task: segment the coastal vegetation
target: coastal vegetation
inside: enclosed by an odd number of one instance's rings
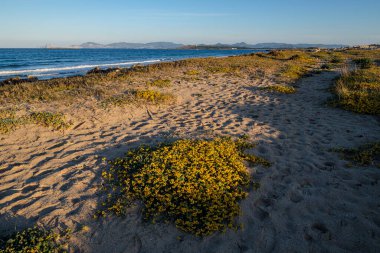
[[[67,121],[64,115],[59,113],[45,112],[32,112],[28,114],[18,115],[16,110],[12,109],[2,109],[0,112],[0,133],[5,134],[11,132],[15,130],[21,126],[29,124],[34,124],[43,126],[57,131],[62,130],[68,129],[73,123]]]
[[[331,104],[354,112],[380,115],[380,84],[379,50],[370,51],[358,50],[312,52],[296,50],[280,50],[270,52],[222,58],[201,58],[126,68],[94,69],[84,76],[80,76],[47,80],[37,80],[33,78],[12,80],[0,84],[0,134],[7,134],[23,126],[34,125],[62,132],[72,126],[77,116],[89,108],[91,113],[84,113],[80,123],[68,134],[52,138],[34,153],[25,153],[26,159],[3,156],[13,162],[0,168],[6,175],[13,167],[20,168],[16,173],[30,172],[35,183],[40,175],[54,177],[50,167],[67,167],[71,170],[82,172],[79,168],[92,168],[91,159],[97,160],[99,154],[115,157],[126,142],[129,148],[124,156],[108,161],[101,176],[104,201],[95,216],[124,215],[131,211],[130,206],[140,205],[145,221],[172,223],[182,231],[202,237],[241,227],[239,217],[243,208],[255,208],[253,221],[265,219],[270,212],[266,210],[257,211],[256,205],[271,208],[269,204],[272,200],[261,200],[240,206],[241,202],[260,187],[259,179],[262,167],[270,167],[271,163],[264,158],[253,154],[254,145],[248,141],[248,135],[241,138],[219,137],[211,139],[208,133],[238,134],[245,131],[255,138],[262,132],[258,128],[269,124],[272,116],[303,132],[305,126],[296,122],[316,123],[315,114],[301,114],[302,106],[287,107],[282,112],[271,106],[280,101],[277,94],[270,93],[294,94],[304,85],[294,84],[302,78],[326,71],[337,71],[343,67],[342,74],[335,80],[332,90],[336,96]],[[59,252],[64,249],[62,236],[36,227],[22,231],[5,240],[0,248],[0,252]],[[377,142],[350,149],[345,148],[333,149],[345,159],[350,160],[350,166],[380,166],[380,143]],[[187,89],[183,99],[191,102],[168,112],[151,113],[148,108],[156,106],[168,107],[181,100],[183,86]],[[40,190],[39,186],[24,184],[24,178],[17,175],[9,182],[19,181],[17,187],[23,194],[29,191]],[[278,154],[267,150],[265,140],[258,150],[279,162],[284,150],[278,145]],[[274,125],[267,137],[275,141],[289,137]],[[325,73],[322,78],[316,77],[309,92],[315,92],[319,87],[321,80],[333,80],[334,74]],[[8,150],[20,150],[21,157],[25,141],[16,146],[8,136],[0,136],[5,140]],[[65,194],[70,190],[68,184],[46,182]],[[58,180],[78,177],[61,169],[57,169]],[[99,179],[98,162],[95,166],[92,181],[85,184],[91,185]],[[145,108],[129,118],[122,113],[139,107]],[[160,141],[160,137],[175,136],[176,141],[153,144]],[[151,145],[138,147],[128,144],[136,139]],[[297,204],[303,197],[290,193],[288,198]],[[187,134],[203,134],[203,128],[206,136],[189,139]],[[48,159],[39,162],[39,158],[49,157],[51,153],[55,153],[50,164]],[[292,109],[300,118],[289,118],[289,113]],[[16,194],[11,194],[9,202],[18,202]],[[7,209],[12,211],[25,206],[19,204]],[[259,84],[265,86],[258,89],[244,89]],[[81,150],[70,143],[83,142]],[[89,226],[81,226],[82,233],[90,231]],[[46,140],[43,132],[36,137],[42,141]],[[258,170],[257,176],[253,177],[250,169]],[[72,200],[75,205],[79,202],[82,195]],[[319,94],[326,93],[326,82]],[[263,186],[260,191],[268,186],[261,181]],[[229,87],[241,82],[241,86]],[[113,110],[114,114],[103,116]],[[147,120],[140,125],[140,119]],[[41,173],[34,170],[41,167]],[[71,151],[74,156],[66,156]],[[152,142],[147,136],[155,138]],[[210,99],[210,93],[216,97]],[[67,144],[62,150],[57,149]]]
[[[347,69],[343,69],[341,76],[336,81],[333,90],[335,98],[332,102],[333,105],[338,106],[344,109],[359,113],[380,115],[380,67],[376,66],[372,66],[371,61],[361,59],[355,62],[362,68],[350,71]]]
[[[291,94],[296,93],[296,89],[294,87],[282,85],[274,85],[272,86],[262,87],[261,90],[265,90],[273,92],[288,94]]]
[[[344,159],[351,161],[353,165],[364,166],[370,166],[372,165],[377,167],[380,168],[380,142],[374,142],[372,143],[366,144],[361,146],[357,148],[344,148],[334,149],[333,151],[340,153]]]
[[[26,79],[18,79],[14,82],[5,81],[0,84],[0,103],[16,104],[21,102],[30,103],[44,103],[57,102],[74,103],[79,100],[92,98],[99,101],[112,96],[126,92],[131,85],[145,83],[147,87],[170,88],[171,82],[167,77],[175,78],[180,77],[206,75],[229,75],[243,78],[255,76],[259,77],[265,76],[281,82],[291,83],[296,81],[310,72],[320,69],[321,65],[325,64],[329,69],[341,66],[350,58],[366,66],[373,64],[373,60],[380,59],[380,50],[358,50],[309,52],[298,50],[281,50],[268,53],[259,53],[221,58],[203,58],[182,60],[174,62],[166,62],[144,66],[138,65],[131,68],[113,68],[105,70],[95,69],[84,76],[79,76],[46,80]],[[365,64],[362,59],[368,59]]]
[[[107,200],[104,204],[107,210],[122,216],[137,199],[143,202],[145,218],[152,221],[166,221],[174,222],[177,227],[198,236],[205,236],[228,228],[238,228],[234,221],[241,211],[238,202],[246,197],[248,188],[252,181],[243,160],[248,160],[254,164],[271,165],[264,159],[251,155],[245,154],[245,150],[254,146],[243,140],[234,141],[230,138],[216,138],[211,140],[193,140],[189,139],[179,140],[172,143],[164,143],[154,147],[144,146],[127,152],[126,156],[109,162],[110,167],[102,173],[104,182],[103,186],[108,196]],[[106,215],[105,210],[100,213]]]
[[[112,106],[117,107],[125,106],[135,104],[135,105],[146,104],[151,104],[156,105],[169,103],[175,101],[176,97],[172,93],[156,91],[156,90],[145,89],[143,90],[131,90],[124,93],[111,96],[101,101],[101,105],[105,108]]]
[[[28,228],[0,241],[0,253],[52,253],[67,252],[65,245],[67,240],[69,237],[69,231],[64,233],[60,234],[50,231],[44,229],[36,226],[32,228]]]

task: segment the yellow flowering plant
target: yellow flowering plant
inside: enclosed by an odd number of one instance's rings
[[[216,231],[221,231],[228,227],[237,227],[233,221],[240,212],[238,201],[247,197],[247,189],[252,181],[244,162],[246,155],[242,152],[251,146],[242,141],[234,141],[230,138],[216,138],[212,140],[180,140],[167,144],[162,144],[156,147],[143,146],[128,152],[125,157],[116,159],[110,162],[110,167],[103,172],[104,188],[108,193],[108,197],[104,205],[108,208],[100,213],[112,212],[118,215],[124,214],[129,206],[137,200],[143,201],[145,218],[151,220],[173,221],[178,228],[199,236],[209,235]],[[249,159],[255,163],[261,163],[268,167],[268,162],[262,159]]]

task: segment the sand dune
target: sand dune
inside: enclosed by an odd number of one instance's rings
[[[100,109],[84,113],[71,111],[77,118],[73,129],[62,134],[37,127],[19,129],[11,135],[1,136],[0,151],[0,219],[2,232],[8,232],[36,223],[48,226],[74,229],[69,248],[71,252],[378,252],[380,248],[379,188],[380,172],[377,168],[347,168],[337,154],[329,152],[330,148],[355,146],[371,141],[380,140],[380,122],[373,116],[360,115],[329,107],[324,104],[331,94],[327,90],[337,73],[325,72],[301,80],[296,84],[299,88],[297,93],[289,95],[272,93],[258,89],[274,83],[268,79],[254,80],[220,76],[198,81],[182,81],[168,89],[180,97],[175,105],[143,108],[125,108],[107,112]],[[100,173],[103,166],[102,157],[113,158],[120,156],[128,149],[144,143],[149,144],[189,136],[207,136],[225,134],[237,136],[247,133],[258,145],[254,152],[273,162],[273,166],[269,168],[256,167],[251,171],[262,187],[253,192],[241,203],[243,214],[239,219],[245,225],[243,230],[226,232],[202,239],[183,233],[170,224],[151,224],[142,222],[140,209],[134,207],[125,218],[110,217],[99,221],[92,218],[99,202]],[[82,226],[88,226],[90,231],[81,231]]]

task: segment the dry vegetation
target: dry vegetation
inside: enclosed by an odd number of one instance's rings
[[[364,67],[361,69],[356,69],[352,71],[345,69],[342,73],[341,77],[337,80],[333,89],[333,90],[336,95],[336,99],[332,102],[335,105],[354,112],[369,114],[380,115],[380,67],[372,66],[371,61],[367,60],[359,60],[359,66]]]

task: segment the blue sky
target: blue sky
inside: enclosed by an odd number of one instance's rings
[[[244,41],[248,43],[269,42],[304,43],[332,43],[355,44],[380,43],[380,0],[225,0],[141,0],[137,1],[121,0],[0,0],[0,47],[36,47],[49,43],[56,45],[67,45],[78,44],[89,41],[104,43],[125,41],[134,42],[169,41],[188,44],[221,42],[228,43]]]

